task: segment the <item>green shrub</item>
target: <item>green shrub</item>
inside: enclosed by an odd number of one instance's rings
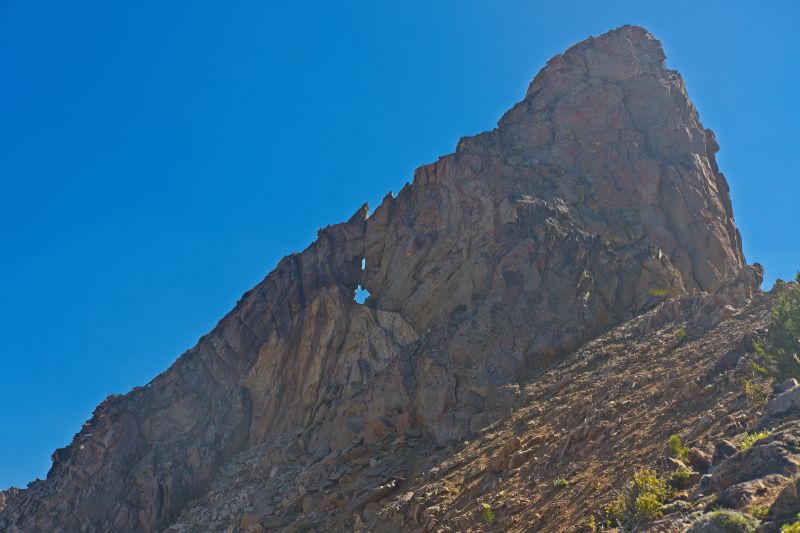
[[[660,478],[654,470],[642,470],[635,473],[624,494],[605,507],[607,522],[608,526],[621,526],[625,528],[632,528],[649,522],[661,516],[664,503],[669,496],[669,490],[666,481]]]
[[[752,402],[759,405],[766,404],[770,397],[771,391],[769,384],[765,383],[761,383],[756,380],[742,379],[742,386],[745,397]]]
[[[718,510],[704,515],[694,522],[686,533],[752,533],[756,531],[760,523],[758,519],[749,515],[735,511],[725,510]]]
[[[756,433],[746,433],[742,439],[740,443],[740,450],[746,450],[752,447],[752,445],[758,441],[767,437],[772,433],[769,431],[763,431]]]
[[[557,488],[562,488],[566,487],[569,483],[567,479],[563,478],[557,478],[554,482],[554,486]]]
[[[665,298],[670,295],[670,291],[668,289],[654,288],[649,291],[649,295],[659,298]]]
[[[640,521],[649,521],[660,516],[663,504],[658,496],[652,492],[646,492],[635,499],[634,506],[635,511],[634,516]]]
[[[495,520],[495,514],[492,509],[490,505],[486,503],[482,504],[481,516],[483,520],[486,524],[491,525]]]
[[[795,284],[787,284],[778,289],[778,294],[772,308],[770,329],[766,335],[754,342],[756,353],[764,360],[766,369],[772,377],[781,380],[793,377],[800,377],[800,285]],[[800,284],[800,271],[795,279]]]
[[[800,513],[797,514],[798,521],[790,524],[785,524],[780,528],[781,533],[800,533]]]
[[[671,435],[668,442],[670,447],[672,454],[684,460],[686,459],[688,452],[688,447],[684,447],[682,441],[678,435]]]
[[[675,471],[671,474],[670,479],[674,487],[682,486],[685,481],[689,479],[693,471],[689,467],[682,466]]]

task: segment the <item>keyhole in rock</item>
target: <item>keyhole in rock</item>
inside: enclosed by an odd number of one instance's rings
[[[370,295],[369,291],[364,288],[359,284],[355,292],[354,301],[362,305]],[[361,265],[361,269],[363,273],[366,267],[365,258],[362,258]]]

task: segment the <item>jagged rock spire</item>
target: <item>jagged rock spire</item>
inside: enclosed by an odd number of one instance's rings
[[[264,442],[297,434],[295,445],[303,453],[318,457],[358,441],[372,441],[393,434],[419,434],[440,441],[461,437],[486,425],[515,403],[519,378],[533,375],[588,340],[666,298],[694,290],[712,291],[734,278],[745,265],[725,180],[713,159],[718,147],[712,133],[702,127],[679,74],[666,69],[660,43],[642,28],[626,26],[578,44],[551,60],[532,82],[524,99],[503,116],[495,130],[462,140],[455,152],[417,170],[413,181],[394,198],[388,196],[369,218],[364,206],[347,222],[326,228],[306,251],[287,257],[208,334],[166,371],[146,386],[104,401],[67,449],[58,451],[48,479],[11,495],[0,515],[0,529],[7,531],[155,531],[170,524],[190,500],[203,495],[220,469],[236,454]],[[365,306],[353,302],[353,292],[359,283],[371,292]]]

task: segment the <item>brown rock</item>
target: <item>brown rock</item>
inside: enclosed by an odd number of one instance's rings
[[[693,471],[687,471],[680,475],[673,477],[672,482],[672,486],[677,489],[686,489],[692,487],[697,484],[700,480],[702,476],[700,473]]]
[[[365,506],[362,514],[365,525],[369,527],[374,526],[378,522],[379,518],[378,513],[380,509],[380,505],[375,502],[371,502]]]
[[[782,519],[794,518],[800,506],[800,487],[798,484],[798,479],[793,479],[786,483],[770,507],[770,515],[775,518]]]
[[[733,316],[736,314],[736,310],[733,306],[729,305],[724,305],[723,307],[713,313],[710,318],[711,323],[716,324]]]
[[[303,497],[301,506],[304,512],[309,513],[320,510],[322,507],[323,499],[318,495],[307,495]]]
[[[501,473],[509,467],[509,462],[511,455],[519,449],[520,445],[520,439],[516,437],[512,437],[494,453],[489,463],[489,470],[495,473]]]
[[[524,399],[518,383],[521,375],[535,375],[599,334],[664,302],[696,289],[712,292],[738,283],[740,298],[753,291],[755,277],[745,266],[726,183],[714,160],[718,147],[713,133],[702,126],[679,74],[665,68],[661,44],[642,28],[625,26],[578,44],[552,59],[530,84],[524,99],[503,116],[494,130],[461,140],[455,152],[416,170],[413,183],[385,199],[369,217],[366,204],[344,223],[326,227],[305,251],[285,257],[265,279],[246,294],[212,331],[145,387],[104,401],[66,449],[57,453],[47,479],[9,500],[0,512],[0,531],[155,531],[167,528],[191,502],[205,495],[224,467],[241,454],[289,435],[299,435],[269,461],[304,465],[358,443],[374,444],[399,432],[446,444],[478,431],[516,409]],[[511,441],[492,460],[492,470],[503,471],[519,445]],[[353,294],[359,283],[371,293],[366,306],[353,302]],[[298,505],[286,499],[285,509]]]
[[[250,531],[251,526],[259,525],[259,521],[261,520],[261,516],[254,514],[249,513],[243,515],[241,519],[239,524],[242,529],[246,531]]]
[[[530,460],[534,455],[534,449],[527,449],[525,450],[521,450],[514,453],[509,457],[509,468],[512,469],[517,468],[521,466]]]
[[[717,502],[722,506],[746,510],[755,507],[771,507],[781,491],[786,485],[786,477],[775,474],[768,474],[763,476],[731,485],[718,493]]]
[[[707,472],[711,464],[711,458],[708,453],[697,448],[689,448],[687,455],[687,461],[696,471],[703,473]]]
[[[735,444],[725,439],[723,439],[716,443],[712,460],[712,464],[717,465],[727,458],[737,453],[738,449]]]

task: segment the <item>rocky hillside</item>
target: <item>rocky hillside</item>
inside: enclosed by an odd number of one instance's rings
[[[247,292],[228,316],[154,381],[125,395],[108,397],[67,447],[56,451],[46,480],[0,494],[0,530],[14,532],[226,531],[572,531],[602,527],[603,509],[640,468],[653,467],[659,477],[680,470],[682,497],[670,489],[671,514],[660,511],[664,531],[684,528],[717,499],[730,507],[769,506],[792,477],[787,464],[800,465],[800,455],[783,454],[784,463],[763,482],[761,473],[739,480],[747,461],[736,449],[715,456],[711,447],[741,436],[759,408],[742,395],[753,338],[767,328],[772,295],[761,293],[759,268],[745,265],[727,186],[715,160],[716,138],[701,125],[679,74],[666,68],[661,44],[642,28],[627,26],[578,44],[549,61],[528,88],[525,98],[502,117],[496,129],[460,141],[455,152],[417,170],[413,181],[370,213],[365,204],[346,222],[320,230],[317,240],[304,251],[287,257],[260,284]],[[745,487],[726,501],[725,491],[756,479],[768,485],[754,501]],[[692,446],[665,463],[670,435],[678,435]],[[353,300],[359,284],[370,292],[364,305]],[[700,478],[709,469],[731,475]],[[783,440],[800,439],[791,427]]]

